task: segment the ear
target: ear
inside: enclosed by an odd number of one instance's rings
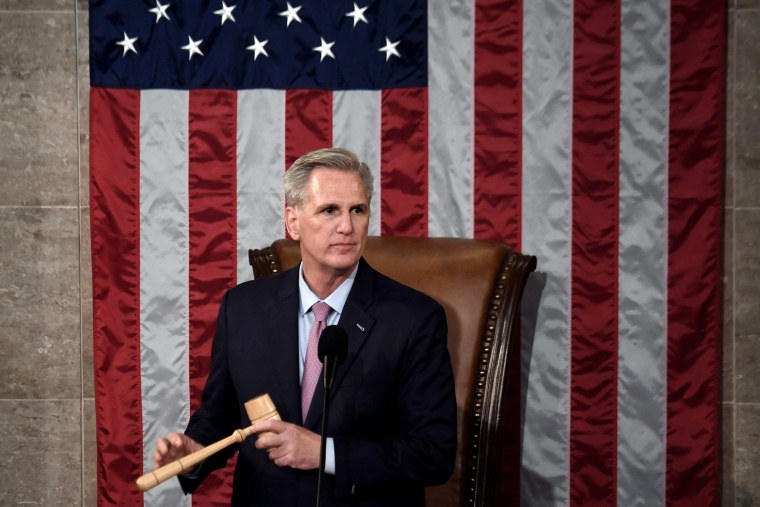
[[[296,241],[300,240],[299,221],[299,217],[298,212],[295,208],[288,206],[285,210],[285,223],[287,231],[290,237]]]

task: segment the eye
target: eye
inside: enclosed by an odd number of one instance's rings
[[[365,206],[356,206],[350,209],[353,214],[363,214],[367,211]]]
[[[327,207],[323,209],[323,213],[330,215],[334,213],[336,211],[334,207]]]

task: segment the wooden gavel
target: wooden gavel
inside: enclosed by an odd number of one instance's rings
[[[185,456],[159,468],[146,473],[137,479],[136,484],[139,490],[144,492],[181,473],[190,471],[200,463],[216,453],[236,443],[242,443],[244,439],[253,433],[252,427],[255,422],[271,419],[281,420],[274,404],[267,393],[247,401],[244,406],[251,423],[249,427],[235,430],[231,435],[217,442]]]

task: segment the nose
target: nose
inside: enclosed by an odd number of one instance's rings
[[[338,227],[337,232],[348,235],[353,233],[353,225],[352,218],[350,210],[341,214],[338,223]]]

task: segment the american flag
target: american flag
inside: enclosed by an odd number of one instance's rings
[[[90,0],[90,135],[95,374],[99,505],[216,505],[229,500],[230,468],[215,475],[190,499],[184,499],[175,481],[140,495],[132,482],[150,466],[154,438],[184,428],[206,379],[217,306],[225,289],[251,277],[246,251],[284,236],[281,173],[299,154],[329,145],[348,147],[369,163],[377,176],[370,234],[471,237],[504,242],[539,258],[539,270],[529,282],[523,316],[521,445],[520,490],[504,504],[539,505],[714,505],[719,498],[719,360],[725,3],[718,0],[530,0],[287,0]]]

